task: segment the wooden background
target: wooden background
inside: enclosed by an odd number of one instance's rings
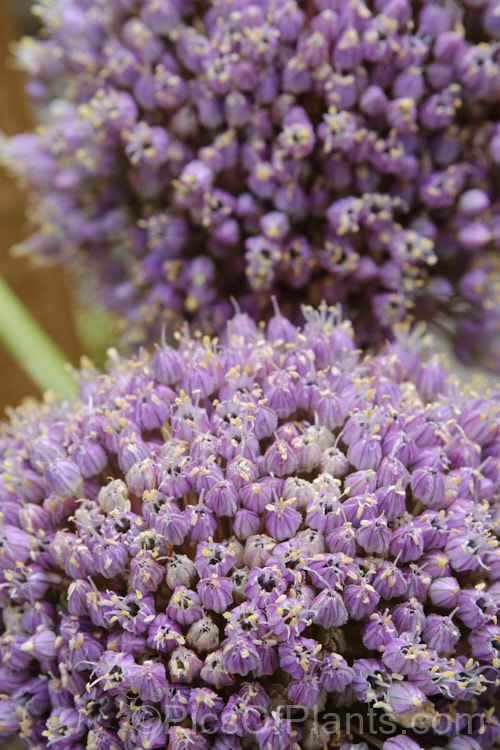
[[[77,364],[80,352],[75,331],[68,285],[62,269],[46,268],[35,268],[26,260],[14,259],[9,256],[9,248],[26,236],[28,229],[24,216],[24,196],[9,177],[0,168],[0,275],[21,298],[38,321],[58,344],[72,363]],[[23,77],[9,65],[10,47],[17,34],[7,0],[0,0],[0,129],[9,135],[30,129],[32,121],[30,109],[23,93]],[[16,405],[25,396],[37,394],[37,389],[21,371],[0,342],[0,417],[6,405]]]

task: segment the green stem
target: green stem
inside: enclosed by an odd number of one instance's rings
[[[0,277],[0,339],[12,356],[23,370],[42,392],[49,389],[65,396],[76,394],[77,384],[66,368],[66,359],[57,346],[38,324],[14,293],[10,289]]]

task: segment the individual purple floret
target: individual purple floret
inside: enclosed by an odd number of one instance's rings
[[[259,327],[245,313],[233,317],[222,340],[181,332],[176,349],[163,345],[130,361],[114,355],[104,376],[88,367],[80,373],[80,396],[72,402],[26,402],[0,429],[0,680],[0,738],[22,737],[32,749],[81,750],[235,750],[414,750],[419,747],[458,750],[492,747],[499,738],[500,624],[500,475],[497,456],[500,439],[500,391],[476,394],[433,366],[432,388],[427,376],[429,340],[415,332],[368,358],[357,350],[349,322],[341,322],[337,309],[304,307],[305,326],[299,330],[280,314]],[[99,460],[78,464],[73,457],[89,442]],[[361,736],[352,733],[351,711],[368,722]],[[380,457],[368,467],[358,460],[375,443]],[[319,409],[325,398],[338,405],[334,411]]]
[[[272,315],[271,295],[294,320],[300,320],[299,303],[341,302],[354,323],[358,344],[377,346],[410,318],[432,321],[453,338],[456,353],[464,361],[500,370],[500,224],[498,171],[500,164],[500,38],[497,0],[326,0],[159,0],[116,1],[88,0],[46,0],[35,6],[42,25],[39,37],[22,40],[17,61],[28,74],[28,94],[49,105],[45,124],[34,134],[23,134],[2,143],[3,161],[27,182],[32,196],[30,215],[37,230],[25,244],[25,251],[74,266],[90,260],[104,303],[126,320],[125,339],[130,343],[147,340],[164,327],[173,332],[187,319],[205,333],[220,332],[233,311],[232,298],[255,319]],[[379,461],[380,444],[374,441],[352,447],[353,465]],[[432,497],[433,485],[422,477],[415,479],[420,494]],[[71,484],[75,477],[67,465],[53,479]],[[102,460],[85,447],[76,464]]]

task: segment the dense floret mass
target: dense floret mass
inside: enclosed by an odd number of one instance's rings
[[[32,748],[104,750],[166,748],[170,750],[314,750],[320,748],[406,750],[440,746],[455,750],[482,750],[499,739],[500,605],[499,511],[500,507],[500,394],[460,390],[435,359],[423,355],[427,342],[419,334],[364,359],[355,348],[349,325],[340,322],[334,309],[305,310],[306,325],[301,330],[279,315],[262,327],[242,313],[229,322],[224,343],[183,333],[176,348],[163,346],[129,361],[113,354],[108,374],[83,369],[78,401],[28,403],[12,412],[0,435],[0,485],[1,737],[21,734]],[[370,716],[370,730],[349,719]]]
[[[174,330],[186,317],[204,332],[218,331],[232,312],[229,296],[237,297],[242,309],[257,318],[270,314],[269,295],[275,293],[285,313],[298,314],[298,303],[342,302],[352,318],[361,345],[384,340],[396,323],[411,315],[434,321],[450,331],[461,359],[500,368],[499,214],[500,112],[500,19],[497,0],[450,0],[443,2],[400,0],[259,0],[214,0],[210,2],[173,0],[42,0],[37,6],[43,29],[42,38],[24,40],[18,57],[31,78],[29,90],[34,97],[51,101],[46,124],[34,135],[18,136],[3,148],[9,164],[27,179],[34,197],[32,214],[41,229],[26,243],[30,251],[76,263],[88,258],[96,262],[105,302],[128,320],[127,339],[135,342],[165,323]]]

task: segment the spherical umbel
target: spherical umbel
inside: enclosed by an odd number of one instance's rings
[[[179,334],[177,349],[164,346],[130,361],[113,356],[106,376],[89,369],[81,372],[80,397],[73,402],[28,403],[13,412],[0,433],[0,610],[2,614],[0,736],[22,735],[31,747],[71,748],[284,749],[379,747],[390,750],[445,746],[451,750],[491,747],[499,737],[500,626],[499,488],[500,393],[479,394],[460,388],[426,353],[428,342],[416,333],[364,359],[355,347],[350,327],[335,309],[304,309],[306,324],[299,330],[280,316],[259,327],[242,313],[231,320],[221,341]],[[353,732],[351,713],[370,723],[360,736]],[[335,411],[320,408],[326,398],[336,403]]]
[[[165,325],[174,331],[187,318],[205,333],[219,332],[232,313],[231,296],[256,319],[272,314],[268,299],[275,293],[284,311],[298,319],[300,303],[342,302],[353,321],[360,345],[384,342],[397,324],[411,316],[446,324],[461,360],[500,370],[499,214],[500,112],[499,26],[496,0],[434,2],[334,0],[260,0],[104,2],[100,0],[48,0],[36,6],[43,26],[40,38],[23,40],[17,57],[31,79],[27,87],[33,97],[50,102],[46,125],[33,135],[21,135],[3,144],[2,152],[9,165],[28,181],[33,199],[31,215],[40,228],[25,245],[29,251],[69,263],[92,260],[105,303],[127,319],[127,340],[136,343]]]

